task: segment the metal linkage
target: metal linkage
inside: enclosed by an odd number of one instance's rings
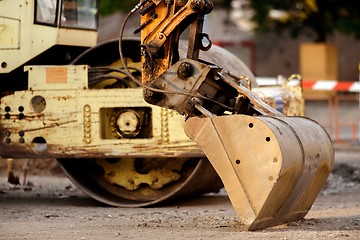
[[[265,103],[256,95],[250,90],[242,85],[240,84],[239,84],[229,77],[227,77],[222,73],[220,72],[216,74],[220,79],[238,91],[238,93],[245,96],[249,99],[251,104],[254,109],[263,115],[278,116],[284,116],[284,115],[275,109],[271,107]]]

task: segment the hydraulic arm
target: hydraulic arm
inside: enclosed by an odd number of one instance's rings
[[[334,153],[330,138],[324,129],[314,121],[303,117],[288,117],[266,104],[251,91],[251,83],[256,84],[255,79],[245,75],[236,75],[225,71],[219,66],[199,59],[199,51],[207,51],[211,46],[210,38],[202,31],[204,16],[212,11],[213,5],[210,0],[142,0],[133,11],[139,10],[141,17],[141,25],[137,32],[141,30],[142,68],[142,85],[144,89],[144,98],[148,103],[175,110],[186,117],[185,133],[200,146],[222,180],[232,203],[242,221],[251,230],[262,228],[300,219],[307,214],[331,171],[334,159]],[[180,59],[178,51],[180,33],[190,27],[186,58]],[[122,51],[120,38],[120,53]]]

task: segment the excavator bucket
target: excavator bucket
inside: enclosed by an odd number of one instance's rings
[[[235,115],[202,118],[192,117],[185,122],[185,133],[201,147],[222,180],[231,202],[241,220],[249,231],[277,225],[301,219],[307,214],[325,182],[332,168],[334,160],[334,153],[331,141],[326,131],[314,121],[303,117],[282,117]]]

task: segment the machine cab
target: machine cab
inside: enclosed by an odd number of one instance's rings
[[[98,0],[89,0],[85,1],[77,0],[35,0],[35,15],[34,24],[42,24],[56,27],[65,28],[73,28],[89,30],[97,30]]]
[[[99,0],[36,0],[32,1],[22,0],[2,0],[0,3],[0,25],[1,29],[0,46],[0,73],[8,73],[25,64],[29,64],[29,61],[49,50],[55,46],[65,46],[86,48],[96,45],[97,36]],[[53,56],[57,54],[52,53],[47,55]],[[60,52],[64,52],[63,48]]]

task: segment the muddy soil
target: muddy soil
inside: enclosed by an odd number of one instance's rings
[[[360,153],[358,149],[339,147],[336,152],[336,163],[333,171],[324,189],[317,199],[307,216],[303,220],[275,227],[253,232],[244,231],[244,227],[238,219],[224,191],[179,202],[174,202],[151,208],[138,208],[134,209],[109,207],[93,200],[82,193],[66,178],[62,174],[57,172],[56,163],[50,172],[44,163],[42,171],[34,170],[30,167],[25,185],[15,186],[7,183],[3,164],[5,160],[1,159],[0,198],[0,239],[131,239],[355,239],[360,239]],[[16,171],[22,183],[22,171],[24,167],[20,164]]]

